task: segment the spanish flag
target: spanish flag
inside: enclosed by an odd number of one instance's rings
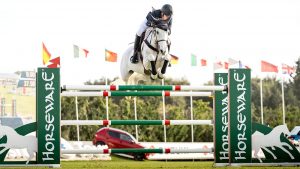
[[[177,56],[170,54],[171,56],[171,62],[170,60],[171,64],[178,64],[178,62],[179,58]]]
[[[42,51],[43,63],[43,65],[46,65],[49,61],[51,57],[51,55],[44,44],[43,42],[42,44],[42,49],[43,47]]]
[[[112,62],[117,62],[117,53],[115,53],[109,50],[105,49],[105,61]]]

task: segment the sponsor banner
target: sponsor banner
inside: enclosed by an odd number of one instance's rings
[[[18,88],[22,87],[26,87],[35,88],[36,81],[34,80],[36,79],[32,80],[24,80],[20,79],[18,82],[17,86]]]
[[[229,163],[229,155],[228,124],[229,120],[228,119],[228,95],[227,91],[215,91],[214,104],[214,133],[215,153],[214,151],[215,159],[215,163]],[[215,73],[214,76],[214,85],[222,85],[224,86],[228,84],[228,73]]]
[[[37,78],[37,94],[36,98],[37,100],[37,121],[38,149],[37,158],[38,164],[60,164],[60,77],[59,68],[38,68]]]
[[[35,83],[36,85],[36,75],[34,71],[21,71],[20,74],[20,78],[17,85],[18,89],[20,87],[27,87],[34,88],[36,87]]]
[[[230,163],[251,163],[251,153],[252,149],[251,144],[251,132],[252,128],[251,115],[251,77],[250,73],[251,73],[249,69],[230,69],[229,72],[229,116],[229,132],[230,130],[229,138],[230,142],[229,147],[229,157]]]
[[[35,71],[22,71],[21,70],[20,75],[21,73],[20,78],[28,78],[35,79],[36,77]]]

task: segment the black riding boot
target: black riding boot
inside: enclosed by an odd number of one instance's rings
[[[136,36],[134,44],[134,53],[132,57],[130,59],[131,63],[135,64],[138,63],[139,59],[138,60],[139,45],[141,37],[137,35]]]

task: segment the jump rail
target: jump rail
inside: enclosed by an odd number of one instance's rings
[[[110,91],[100,91],[98,92],[63,92],[62,91],[61,96],[81,96],[85,97],[92,96],[104,96],[102,97],[111,96],[171,96],[169,97],[176,96],[210,96],[213,94],[210,92],[179,92],[161,91]]]
[[[203,149],[197,148],[199,149],[175,149],[171,148],[159,149],[149,149],[131,148],[125,148],[120,149],[102,149],[88,150],[82,149],[84,150],[79,149],[67,150],[61,150],[61,153],[64,154],[103,154],[122,153],[161,153],[165,154],[174,153],[213,153],[213,149],[211,148]]]
[[[216,86],[199,86],[179,85],[167,85],[163,86],[155,85],[63,85],[62,87],[62,91],[71,90],[90,91],[99,91],[104,90],[115,91],[134,90],[158,90],[177,91],[187,91],[192,90],[211,91],[222,91],[227,89],[227,86],[220,86],[222,85]]]
[[[111,125],[211,125],[213,124],[212,120],[61,120],[61,125],[106,125],[104,126]]]

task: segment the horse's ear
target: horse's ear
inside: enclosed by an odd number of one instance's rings
[[[152,12],[156,10],[154,9],[156,8],[152,7]]]

